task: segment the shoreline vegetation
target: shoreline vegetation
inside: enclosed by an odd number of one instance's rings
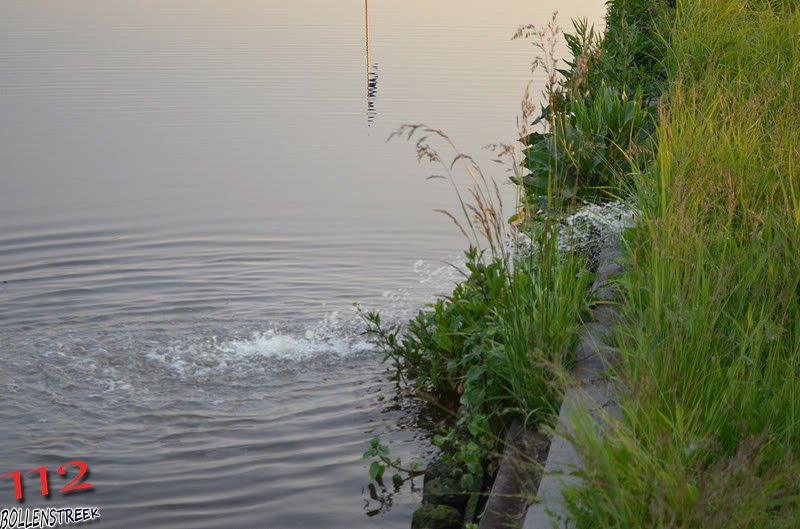
[[[461,211],[445,213],[469,240],[465,276],[450,295],[425,306],[407,325],[386,325],[378,313],[362,311],[367,332],[391,366],[400,388],[451,413],[452,420],[433,438],[442,455],[425,472],[423,505],[415,514],[412,528],[477,527],[500,459],[506,434],[514,421],[531,431],[550,434],[569,378],[581,326],[592,319],[589,287],[601,244],[582,244],[569,229],[597,238],[596,232],[570,221],[581,211],[616,207],[636,217],[631,226],[618,222],[626,272],[616,279],[621,317],[609,342],[620,351],[620,364],[608,366],[608,376],[622,389],[618,416],[609,417],[602,435],[584,418],[576,417],[572,442],[584,460],[581,487],[563,491],[575,528],[800,528],[800,385],[800,103],[800,2],[793,0],[609,0],[605,31],[601,35],[579,20],[565,36],[570,54],[565,65],[555,59],[555,44],[562,36],[554,18],[544,27],[522,26],[515,37],[530,39],[538,52],[533,64],[547,73],[544,103],[539,109],[524,99],[521,122],[521,151],[507,144],[494,147],[510,169],[519,195],[512,215],[506,219],[496,184],[440,130],[419,125],[402,127],[397,134],[415,142],[418,159],[434,163],[459,196]],[[424,472],[417,466],[391,458],[387,447],[375,438],[363,456],[371,461],[370,478],[381,483],[388,470],[396,487]],[[471,178],[472,188],[461,191],[452,172],[460,166]],[[534,482],[541,473],[541,461],[532,454],[528,472]]]

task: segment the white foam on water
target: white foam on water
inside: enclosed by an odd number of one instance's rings
[[[382,320],[388,324],[401,324],[413,317],[424,305],[434,302],[438,297],[450,294],[456,283],[465,279],[459,271],[459,267],[463,268],[464,258],[463,253],[456,253],[441,261],[428,261],[420,259],[413,263],[413,271],[417,280],[404,287],[386,290],[382,293],[380,300],[375,307],[365,305],[365,309],[375,310],[381,314]]]
[[[303,362],[325,355],[344,357],[372,349],[372,343],[363,335],[364,323],[355,309],[348,311],[328,311],[321,320],[303,329],[284,332],[278,327],[252,332],[248,337],[217,341],[216,337],[212,338],[210,345],[188,355],[172,350],[171,360],[174,371],[184,373],[200,364],[216,365],[218,369],[225,369],[247,361],[251,370],[253,361],[275,360],[285,362]],[[434,301],[436,296],[451,292],[455,283],[463,278],[457,268],[449,264],[419,260],[412,265],[416,280],[406,287],[384,291],[375,310],[381,313],[382,318],[387,324],[403,323],[415,314],[423,304]],[[450,262],[463,263],[463,254],[455,254]]]
[[[175,391],[177,382],[184,392],[197,391],[227,383],[250,387],[260,387],[263,383],[282,378],[280,373],[312,371],[324,366],[346,362],[353,356],[370,353],[375,348],[364,334],[365,323],[354,309],[340,306],[341,310],[329,310],[317,321],[282,325],[272,322],[214,322],[167,332],[162,329],[107,328],[98,333],[87,333],[77,330],[32,336],[20,336],[17,342],[0,344],[0,356],[16,359],[21,376],[0,383],[0,388],[9,393],[26,388],[46,370],[46,383],[55,396],[66,388],[85,397],[114,401],[157,402],[160,394]],[[438,295],[448,294],[461,277],[458,270],[444,262],[420,260],[412,264],[413,278],[400,288],[387,290],[365,305],[365,309],[378,310],[387,325],[404,324],[427,303],[433,302]],[[463,254],[453,254],[450,263],[463,263]],[[39,352],[19,358],[18,350]]]
[[[272,358],[301,361],[320,354],[332,354],[343,356],[368,349],[370,345],[364,340],[350,336],[338,336],[309,329],[305,331],[304,336],[285,335],[274,329],[270,329],[264,332],[256,332],[246,339],[237,339],[226,341],[216,346],[216,351],[233,358],[252,357]]]
[[[323,332],[309,328],[303,333],[283,333],[274,327],[261,331],[253,332],[249,337],[219,340],[215,336],[200,343],[178,344],[166,347],[155,347],[144,356],[148,361],[158,364],[182,379],[201,379],[224,377],[263,376],[275,370],[285,369],[321,357],[334,357],[341,358],[371,349],[370,344],[360,336]]]

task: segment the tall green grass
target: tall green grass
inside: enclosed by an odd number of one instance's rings
[[[589,297],[588,290],[593,275],[586,270],[586,261],[572,253],[564,252],[557,247],[556,225],[546,227],[540,241],[540,251],[518,262],[512,271],[504,295],[504,303],[496,308],[494,324],[497,328],[498,342],[503,344],[503,350],[494,369],[494,375],[502,381],[503,392],[507,395],[505,413],[522,417],[533,430],[537,422],[552,423],[560,405],[563,389],[560,372],[573,364],[581,324],[586,319]]]
[[[637,178],[635,195],[642,212],[640,226],[629,239],[630,270],[621,281],[625,306],[617,340],[623,361],[616,374],[625,389],[621,417],[602,438],[588,425],[578,429],[576,441],[587,462],[585,488],[567,492],[579,528],[800,528],[800,216],[800,12],[796,1],[760,0],[688,0],[678,3],[677,17],[669,35],[667,67],[669,86],[657,133],[658,151],[653,165]]]

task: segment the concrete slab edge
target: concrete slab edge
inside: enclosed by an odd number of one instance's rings
[[[568,441],[570,430],[570,420],[576,413],[587,414],[600,426],[603,411],[616,406],[616,391],[604,375],[605,367],[616,359],[616,351],[604,344],[604,340],[611,331],[618,314],[617,308],[614,304],[615,292],[609,280],[612,276],[622,273],[621,253],[618,247],[604,249],[600,256],[597,275],[592,286],[592,293],[598,301],[593,308],[595,320],[583,326],[577,351],[574,372],[576,384],[565,392],[556,427],[537,494],[538,502],[528,506],[522,529],[567,529],[571,526],[562,491],[566,487],[580,486],[581,480],[574,472],[582,468],[582,461],[574,446]]]

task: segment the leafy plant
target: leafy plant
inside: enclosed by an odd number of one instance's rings
[[[662,0],[611,0],[609,4],[606,33],[600,35],[584,20],[573,20],[573,33],[564,35],[571,56],[565,60],[566,67],[555,67],[553,42],[561,30],[552,22],[540,31],[528,25],[520,29],[515,37],[531,38],[536,48],[550,59],[537,58],[534,65],[543,66],[548,77],[545,95],[547,101],[532,124],[535,128],[523,137],[527,147],[525,166],[530,173],[514,177],[513,182],[523,186],[534,209],[546,208],[555,200],[560,204],[574,202],[578,196],[599,195],[618,188],[624,176],[651,156],[651,137],[655,124],[657,102],[666,74],[666,50],[662,33],[672,17],[670,3]]]
[[[492,330],[489,321],[497,304],[501,302],[507,283],[506,264],[498,258],[483,263],[482,256],[474,247],[465,253],[468,275],[464,281],[456,285],[451,295],[427,306],[405,325],[397,324],[386,327],[382,321],[379,313],[373,311],[361,312],[367,326],[365,333],[375,341],[387,360],[393,361],[399,379],[410,382],[417,391],[432,394],[451,409],[455,408],[466,385],[473,384],[479,378],[486,351],[490,349],[493,342]]]
[[[540,251],[510,268],[498,258],[484,263],[475,249],[467,252],[469,276],[455,287],[452,295],[431,305],[405,326],[396,325],[386,329],[378,313],[362,313],[367,325],[367,333],[393,362],[399,380],[452,410],[456,421],[435,437],[434,443],[463,468],[462,486],[466,491],[480,482],[489,459],[502,444],[505,430],[513,417],[521,417],[531,424],[548,419],[561,397],[559,371],[571,363],[582,314],[587,305],[587,288],[592,276],[586,273],[578,256],[559,253],[551,227]],[[367,455],[381,457],[385,464],[389,453],[383,453],[380,445],[373,445]],[[373,472],[383,473],[379,462],[373,465]]]
[[[496,183],[487,178],[472,158],[459,152],[445,133],[423,125],[405,125],[391,137],[416,138],[417,159],[435,164],[443,173],[431,177],[451,183],[459,201],[460,214],[441,211],[451,219],[469,242],[463,280],[456,284],[452,293],[424,307],[414,318],[404,323],[386,322],[377,312],[358,309],[366,325],[365,331],[392,366],[398,384],[452,412],[455,420],[436,435],[433,442],[442,449],[443,456],[459,465],[462,491],[472,493],[482,482],[513,418],[523,418],[529,427],[550,421],[561,397],[561,370],[569,366],[573,359],[577,333],[588,302],[587,288],[591,279],[581,258],[558,249],[558,225],[551,213],[569,202],[562,190],[571,189],[573,198],[593,186],[604,185],[630,160],[633,142],[640,140],[651,111],[643,107],[640,93],[629,97],[610,88],[573,101],[557,87],[559,73],[554,53],[558,32],[554,17],[542,31],[530,26],[519,28],[518,37],[531,37],[543,56],[534,62],[548,73],[548,102],[542,114],[554,131],[548,135],[530,132],[535,109],[526,93],[523,109],[521,137],[534,139],[525,158],[532,175],[526,175],[512,145],[496,145],[498,155],[511,163],[512,181],[518,184],[519,198],[518,210],[507,225],[502,216],[502,198]],[[388,448],[374,438],[364,456],[371,460],[370,478],[381,481],[387,468],[403,469],[400,461],[390,459]],[[533,250],[523,260],[509,249],[508,240],[517,238],[519,225],[531,236]],[[453,170],[460,163],[473,184],[466,193],[457,186]],[[447,162],[431,144],[431,140],[443,141],[456,154]],[[543,215],[526,195],[540,192],[546,200],[548,211]],[[588,32],[579,43],[583,51],[594,52],[595,34]],[[537,178],[548,185],[537,190]]]
[[[363,460],[376,459],[370,463],[369,470],[370,479],[381,483],[385,472],[388,467],[397,471],[392,476],[392,482],[395,487],[400,487],[405,480],[413,478],[423,474],[418,463],[411,463],[408,467],[404,467],[400,458],[390,459],[390,448],[381,442],[379,437],[375,437],[370,442],[369,446],[362,455]],[[406,475],[405,479],[402,474]]]
[[[530,195],[544,199],[560,192],[566,201],[584,194],[596,194],[601,190],[615,184],[620,175],[627,174],[635,164],[633,158],[639,152],[632,147],[644,145],[654,128],[653,113],[651,107],[643,105],[641,91],[635,92],[631,97],[608,86],[604,86],[584,97],[566,100],[563,107],[552,116],[550,131],[546,134],[533,132],[528,139],[530,145],[526,155],[526,165],[530,172],[519,181]]]

